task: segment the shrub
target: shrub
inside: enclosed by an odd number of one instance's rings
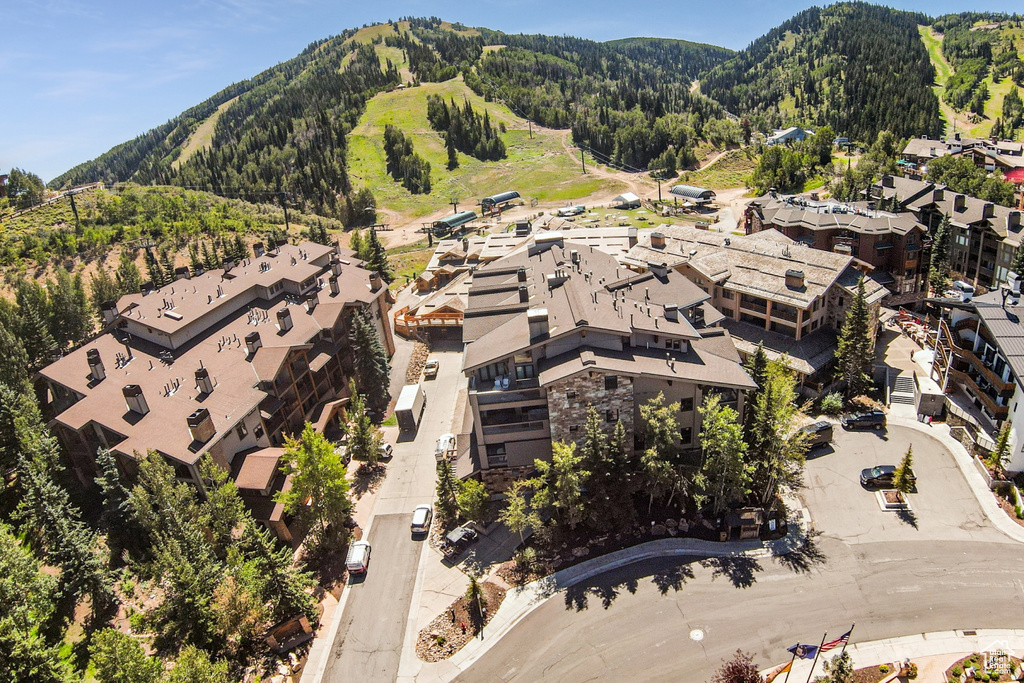
[[[138,633],[144,633],[146,630],[146,625],[145,614],[141,612],[135,612],[129,616],[129,624],[133,632]]]
[[[528,546],[523,548],[515,554],[515,561],[518,567],[522,569],[527,569],[532,566],[535,561],[537,556],[536,549]]]
[[[833,416],[837,416],[842,412],[843,406],[842,395],[836,392],[832,392],[823,397],[820,404],[821,412],[826,415]]]
[[[918,668],[916,663],[911,662],[906,665],[905,673],[905,677],[910,680],[916,679],[918,675]]]
[[[882,664],[877,668],[879,668],[879,672],[882,674],[888,674],[890,670],[889,666],[886,664]]]
[[[951,669],[951,675],[955,677],[959,677],[963,672],[963,670],[958,664]]]

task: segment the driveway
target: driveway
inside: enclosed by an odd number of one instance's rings
[[[394,681],[397,677],[419,562],[429,546],[421,539],[413,540],[410,533],[411,514],[417,505],[433,502],[435,495],[435,472],[434,445],[439,436],[451,430],[453,408],[458,391],[466,383],[461,371],[462,360],[461,344],[436,345],[429,358],[440,360],[438,378],[423,383],[428,398],[417,433],[394,436],[397,430],[389,429],[387,435],[393,441],[394,457],[388,464],[386,478],[377,492],[370,517],[368,538],[372,548],[371,562],[364,580],[356,577],[348,588],[336,639],[332,644],[323,680],[332,683],[344,681]]]
[[[950,452],[937,441],[926,435],[908,428],[891,425],[883,430],[846,431],[837,425],[832,445],[809,452],[804,475],[805,488],[798,492],[810,512],[815,530],[825,535],[850,543],[914,540],[1007,541],[1006,537],[990,525]],[[917,478],[917,492],[910,494],[911,514],[880,510],[873,490],[864,489],[859,482],[860,470],[877,465],[898,465],[911,443],[914,451],[914,471]]]

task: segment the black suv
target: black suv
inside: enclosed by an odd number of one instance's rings
[[[812,449],[817,447],[826,445],[831,442],[833,435],[833,425],[827,421],[821,421],[805,426],[799,429],[808,435],[808,448]]]
[[[862,470],[860,477],[860,482],[862,486],[870,488],[892,488],[894,484],[894,479],[897,467],[889,465],[882,465]],[[916,478],[911,470],[909,474],[910,482],[916,485]]]
[[[860,413],[854,413],[844,416],[841,421],[844,428],[848,429],[867,428],[880,429],[886,425],[886,417],[884,412],[876,410]]]

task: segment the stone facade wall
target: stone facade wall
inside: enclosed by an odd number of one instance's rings
[[[489,494],[503,493],[509,490],[514,481],[527,477],[534,469],[532,466],[524,466],[520,467],[505,467],[480,470],[481,480]]]
[[[633,442],[634,424],[634,403],[633,380],[627,376],[617,375],[617,389],[605,389],[605,374],[600,372],[582,372],[547,387],[547,397],[552,441],[577,442],[583,438],[583,428],[588,410],[592,406],[597,410],[608,434],[614,430],[615,424],[604,422],[607,411],[616,409],[626,431],[626,443],[631,446]],[[576,392],[574,397],[569,397],[569,392]],[[570,432],[574,426],[579,428]]]

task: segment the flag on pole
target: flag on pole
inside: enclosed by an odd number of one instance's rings
[[[851,637],[852,629],[851,629],[836,639],[828,642],[821,645],[821,651],[826,652],[842,645],[846,645]]]
[[[786,649],[798,657],[804,659],[814,659],[820,647],[810,644],[798,644]]]
[[[792,660],[780,666],[767,673],[764,679],[764,683],[772,683],[778,676],[791,670]]]

